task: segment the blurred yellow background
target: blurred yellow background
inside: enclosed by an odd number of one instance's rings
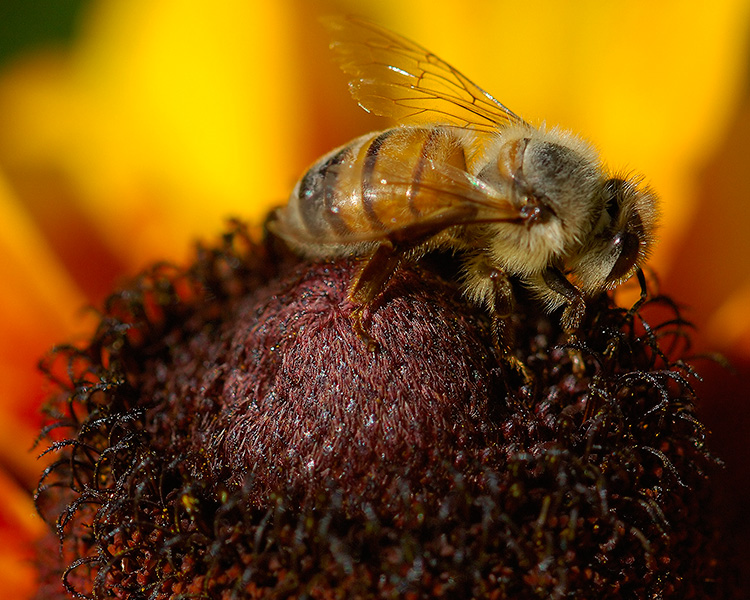
[[[384,128],[388,122],[368,117],[349,99],[344,79],[328,56],[326,35],[317,21],[319,14],[361,13],[419,42],[444,57],[530,122],[561,125],[590,138],[614,168],[643,172],[665,200],[665,225],[656,262],[662,264],[693,211],[695,170],[706,161],[724,135],[745,81],[747,2],[603,2],[440,2],[220,2],[209,9],[197,1],[112,0],[89,3],[69,51],[30,52],[9,63],[0,90],[0,157],[6,175],[16,182],[20,196],[40,194],[39,170],[46,170],[49,185],[97,228],[105,246],[129,266],[139,266],[159,255],[183,258],[192,238],[214,234],[229,213],[258,220],[269,205],[282,202],[302,169],[319,154],[370,128]],[[40,201],[22,197],[27,204]]]
[[[69,33],[51,36],[55,44],[7,44],[0,74],[0,384],[0,487],[9,490],[0,531],[0,577],[18,577],[19,598],[29,596],[32,573],[22,562],[24,535],[38,529],[25,488],[33,486],[39,468],[26,452],[36,432],[36,411],[44,391],[33,364],[51,344],[68,339],[87,326],[78,309],[99,301],[121,278],[158,259],[187,260],[195,238],[216,238],[229,215],[260,223],[269,208],[283,202],[305,167],[324,152],[366,131],[388,127],[390,123],[363,113],[349,97],[345,79],[331,59],[318,16],[340,13],[364,15],[422,44],[453,64],[526,120],[570,129],[591,140],[614,169],[641,173],[663,198],[663,220],[653,264],[665,285],[689,306],[707,336],[705,344],[738,357],[750,357],[750,188],[750,104],[748,96],[748,1],[585,1],[566,3],[544,0],[513,2],[496,0],[334,1],[282,0],[274,2],[171,0],[94,0],[66,3],[74,10]],[[7,41],[23,32],[22,12],[32,26],[49,17],[50,2],[38,0],[38,12],[13,0],[0,13],[15,29],[0,31]]]

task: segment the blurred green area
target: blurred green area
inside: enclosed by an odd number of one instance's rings
[[[4,66],[14,55],[34,47],[50,45],[64,45],[71,39],[76,31],[79,14],[93,0],[0,0],[0,67]]]

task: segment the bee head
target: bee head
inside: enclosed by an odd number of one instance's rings
[[[654,233],[658,216],[656,195],[648,188],[640,186],[638,180],[614,177],[605,181],[601,191],[602,212],[598,225],[580,251],[568,261],[569,268],[585,293],[592,294],[613,288],[625,281],[640,267],[649,255],[654,239]]]

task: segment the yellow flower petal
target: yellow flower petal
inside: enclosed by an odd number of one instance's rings
[[[235,214],[259,221],[269,205],[284,200],[297,174],[291,169],[296,155],[293,132],[299,130],[297,98],[288,41],[277,32],[288,30],[289,7],[283,3],[223,2],[208,9],[200,2],[121,0],[99,3],[79,44],[68,58],[37,57],[9,72],[0,92],[1,158],[14,171],[27,164],[55,163],[71,176],[81,200],[114,249],[139,266],[155,256],[174,258],[184,255],[191,239],[217,231],[226,217]]]
[[[298,174],[313,125],[305,109],[308,103],[326,111],[319,98],[336,97],[320,120],[335,121],[346,89],[319,89],[306,74],[331,61],[323,45],[312,48],[301,42],[301,33],[320,36],[314,7],[294,1],[248,5],[237,0],[206,8],[196,1],[111,0],[98,3],[72,56],[51,68],[49,60],[28,64],[8,78],[0,93],[0,150],[11,163],[48,159],[62,162],[79,186],[82,200],[117,252],[124,251],[136,265],[154,256],[182,257],[189,239],[214,232],[229,213],[259,221],[269,205],[283,201]],[[544,0],[522,3],[477,3],[468,10],[463,2],[420,0],[406,4],[390,0],[378,3],[345,2],[343,11],[368,14],[439,53],[528,119],[566,126],[592,139],[614,167],[643,172],[665,198],[666,215],[658,261],[662,262],[692,211],[691,169],[710,152],[741,80],[747,2],[726,0],[708,5],[701,2],[583,2],[573,5]]]
[[[593,0],[571,3],[546,0],[465,3],[422,0],[406,3],[393,0],[380,2],[372,14],[382,22],[440,55],[530,122],[565,127],[593,141],[612,168],[642,173],[663,198],[665,215],[656,258],[657,266],[665,267],[679,237],[692,216],[696,197],[693,187],[695,166],[706,160],[719,141],[733,106],[733,100],[745,82],[747,26],[750,5],[743,0],[724,0],[708,3],[697,0],[656,2],[636,1],[604,2]],[[362,12],[360,3],[346,3],[351,12]]]

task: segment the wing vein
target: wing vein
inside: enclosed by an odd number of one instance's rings
[[[332,31],[334,40],[332,47],[344,72],[351,75],[350,91],[359,104],[368,112],[392,118],[404,125],[421,125],[438,122],[486,132],[494,131],[514,123],[525,123],[522,119],[452,66],[421,46],[373,23],[353,17],[335,17],[325,22]],[[413,91],[414,95],[404,97],[403,90]]]

